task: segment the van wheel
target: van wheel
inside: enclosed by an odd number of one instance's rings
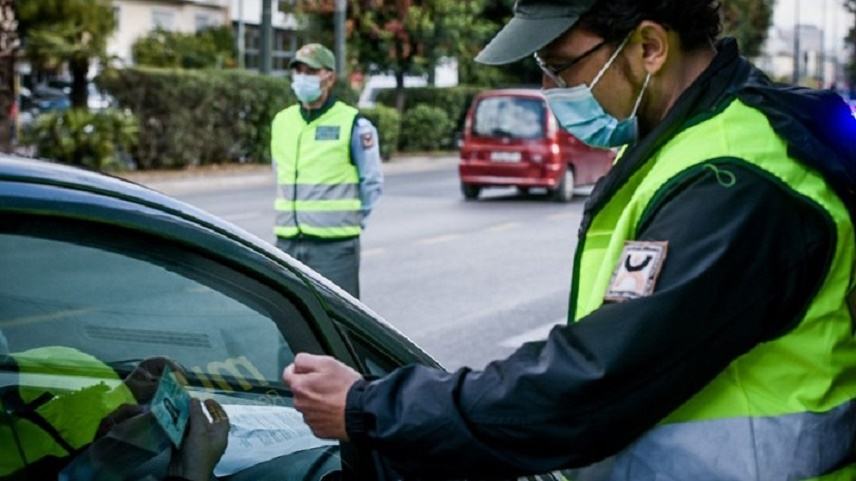
[[[479,196],[481,189],[480,187],[470,184],[462,183],[461,188],[463,195],[466,200],[476,200]]]
[[[530,188],[528,187],[516,187],[518,194],[522,197],[528,197],[530,194]]]
[[[550,192],[551,196],[554,201],[563,203],[568,202],[573,198],[575,181],[573,172],[571,168],[567,168],[563,177],[558,186]]]

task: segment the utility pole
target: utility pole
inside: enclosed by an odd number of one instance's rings
[[[335,45],[336,69],[339,80],[347,80],[346,61],[345,30],[345,22],[347,10],[347,0],[335,0],[334,20],[335,24]]]
[[[826,63],[827,57],[826,53],[827,47],[826,36],[827,32],[828,8],[828,0],[823,0],[823,13],[821,33],[821,47],[819,57],[819,64],[820,62],[819,72],[820,88],[824,89],[827,83],[826,76]]]
[[[245,38],[244,7],[244,0],[238,0],[238,14],[237,37],[237,44],[238,64],[241,69],[245,68]]]
[[[793,73],[793,84],[798,85],[801,77],[800,73],[801,67],[800,59],[801,61],[800,42],[800,30],[799,26],[800,12],[800,4],[799,0],[795,0],[794,34]]]
[[[270,75],[272,68],[272,0],[262,0],[262,11],[260,39],[261,43],[260,48],[261,59],[260,66],[260,70],[263,75]]]

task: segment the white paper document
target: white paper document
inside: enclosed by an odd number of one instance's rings
[[[322,440],[314,436],[308,426],[303,422],[302,415],[293,408],[277,406],[223,405],[230,422],[230,429],[227,449],[213,472],[217,477],[227,476],[260,463],[295,452],[330,445],[336,445],[337,441]]]

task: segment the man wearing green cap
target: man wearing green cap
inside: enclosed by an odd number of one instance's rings
[[[529,344],[478,372],[464,368],[452,373],[415,365],[371,381],[331,358],[300,354],[283,374],[294,393],[294,403],[318,436],[350,440],[358,448],[375,449],[407,479],[503,478],[567,468],[566,479],[616,481],[757,480],[856,480],[856,325],[853,318],[856,254],[856,125],[843,101],[833,93],[777,86],[739,54],[734,39],[717,40],[720,29],[719,2],[712,0],[517,0],[514,18],[476,58],[483,63],[502,64],[532,56],[543,71],[544,95],[560,126],[595,147],[626,147],[610,173],[597,185],[585,208],[576,252],[567,326],[555,327],[546,340]]]
[[[275,208],[277,212],[275,231],[279,248],[320,273],[355,297],[359,297],[360,234],[372,209],[382,192],[383,179],[381,171],[378,137],[375,127],[354,108],[334,98],[332,91],[335,81],[335,58],[330,50],[319,44],[307,44],[298,50],[290,65],[292,72],[292,89],[300,102],[280,112],[273,121],[271,149],[278,187]]]

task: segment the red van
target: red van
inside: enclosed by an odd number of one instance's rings
[[[540,89],[503,89],[482,92],[475,97],[467,114],[460,153],[459,173],[464,197],[469,200],[476,199],[483,188],[515,186],[524,194],[531,188],[546,188],[553,199],[563,202],[570,201],[576,187],[593,184],[610,169],[615,156],[613,151],[590,148],[559,127]]]

